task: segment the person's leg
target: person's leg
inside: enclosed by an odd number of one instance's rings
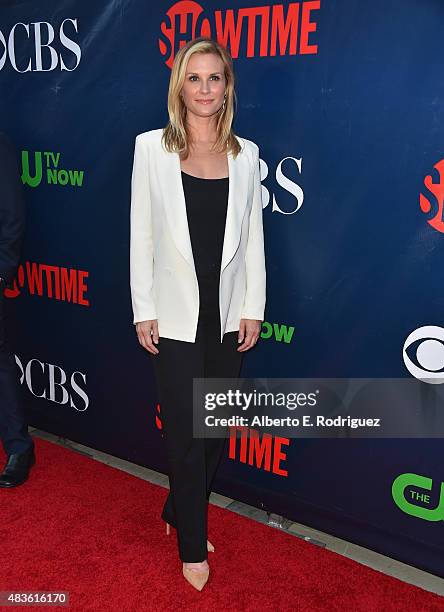
[[[159,354],[151,356],[154,368],[160,405],[160,411],[165,438],[169,469],[170,493],[161,516],[176,527],[178,540],[180,559],[185,562],[201,562],[207,558],[207,507],[204,439],[193,438],[193,404],[192,400],[193,377],[203,377],[204,347],[199,335],[195,343],[183,342],[161,337],[158,344]]]
[[[243,353],[237,351],[238,344],[238,331],[230,332],[225,333],[221,344],[220,339],[220,324],[217,312],[217,317],[207,318],[205,339],[206,337],[204,374],[205,378],[238,378],[239,376],[243,357]],[[215,475],[223,453],[226,443],[226,438],[204,438],[205,447],[206,477],[206,488],[207,500],[209,499]]]
[[[7,344],[4,305],[4,295],[0,289],[0,435],[5,452],[8,456],[14,454],[20,454],[30,452],[34,447],[34,443],[31,436],[29,435],[21,398],[21,391],[18,378],[18,369],[13,356],[8,349]]]
[[[221,344],[218,319],[207,317],[202,319],[202,332],[205,332],[204,372],[203,376],[209,378],[238,378],[242,362],[243,354],[237,351],[238,343],[238,331],[228,332],[224,336]],[[226,438],[204,438],[206,471],[206,496],[208,501],[211,493],[212,484],[226,444]],[[170,490],[163,509],[162,518],[175,528],[176,522],[172,495]]]

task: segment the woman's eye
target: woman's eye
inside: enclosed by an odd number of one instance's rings
[[[192,80],[197,79],[199,78],[195,75],[191,75],[189,78],[190,81],[194,81]],[[220,80],[220,77],[217,75],[213,75],[209,78],[213,79],[214,78],[216,80]]]

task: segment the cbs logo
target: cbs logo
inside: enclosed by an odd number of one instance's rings
[[[416,378],[426,383],[433,384],[440,384],[444,383],[444,328],[436,326],[424,326],[415,330],[409,335],[405,341],[403,349],[403,357],[404,363],[408,371]]]

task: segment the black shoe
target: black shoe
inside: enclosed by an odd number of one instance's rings
[[[15,454],[8,455],[8,460],[3,472],[0,476],[0,488],[5,488],[14,487],[23,484],[28,478],[30,469],[35,463],[35,456],[34,449],[25,453]]]

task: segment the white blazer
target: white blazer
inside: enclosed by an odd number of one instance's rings
[[[136,136],[131,186],[130,245],[130,280],[134,322],[157,319],[159,336],[195,343],[199,311],[199,288],[193,257],[182,180],[179,154],[167,152],[161,145],[162,129],[155,129]],[[266,296],[266,284],[261,189],[258,146],[252,141],[237,137],[242,149],[236,159],[228,152],[229,191],[219,286],[219,302],[222,342],[224,333],[239,330],[240,318],[263,320]]]

